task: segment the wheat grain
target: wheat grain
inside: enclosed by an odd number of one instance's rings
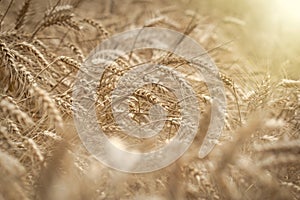
[[[44,135],[50,138],[51,138],[56,141],[61,141],[62,139],[62,137],[58,135],[54,132],[48,131],[47,130],[42,132],[39,134]]]
[[[60,56],[56,58],[53,62],[54,63],[58,61],[64,62],[64,63],[69,65],[75,68],[75,69],[79,69],[81,65],[80,63],[73,59],[69,57],[65,56]]]
[[[82,22],[86,22],[85,23],[89,24],[97,29],[102,36],[107,37],[109,36],[109,33],[104,27],[101,23],[97,22],[94,20],[86,18],[82,19]]]
[[[294,80],[284,79],[277,85],[280,86],[281,86],[289,88],[299,88],[300,86],[300,80]]]
[[[74,21],[72,19],[74,15],[73,14],[65,13],[60,13],[56,14],[53,14],[46,17],[40,26],[36,27],[38,28],[33,32],[32,37],[33,38],[34,38],[36,34],[44,29],[54,25],[64,26],[69,27],[77,31],[81,30],[80,29],[77,23]]]
[[[11,50],[12,55],[14,56],[15,60],[21,64],[31,66],[36,66],[35,62],[29,57],[27,56],[25,56],[21,54],[17,51],[13,50]]]
[[[25,49],[33,54],[44,67],[46,67],[50,64],[49,63],[45,58],[43,54],[33,45],[29,43],[25,42],[23,42],[17,45],[20,46],[20,47]]]
[[[73,10],[73,6],[72,5],[68,5],[69,4],[65,5],[62,5],[58,6],[58,5],[51,8],[46,11],[45,14],[46,17],[62,14],[71,12]]]
[[[37,157],[38,157],[39,161],[41,161],[41,163],[44,159],[43,155],[40,149],[36,143],[31,138],[27,138],[26,142],[27,142],[29,146],[30,146]]]
[[[0,108],[4,114],[9,115],[13,119],[25,125],[33,125],[33,120],[24,112],[20,110],[20,109],[15,102],[10,102],[4,98],[3,97],[0,101]]]
[[[291,182],[289,182],[281,181],[280,184],[284,186],[289,187],[295,190],[299,193],[300,191],[300,186],[297,185]]]
[[[0,149],[7,151],[8,151],[13,148],[14,145],[10,139],[8,132],[6,127],[0,126]]]
[[[55,124],[59,127],[62,127],[62,119],[59,111],[56,107],[54,103],[48,93],[44,90],[35,85],[32,85],[30,92],[33,96],[37,96],[44,110],[47,111],[48,114],[51,120],[53,120]]]
[[[19,129],[17,124],[12,121],[13,120],[8,119],[7,121],[9,122],[7,122],[9,126],[9,132],[11,132],[18,136],[22,136],[20,129]]]
[[[84,57],[82,51],[75,45],[71,43],[67,43],[67,45],[75,54],[81,63],[82,61],[83,63]]]
[[[10,71],[8,72],[10,73],[6,76],[8,76],[10,80],[10,82],[12,82],[13,74],[15,74],[17,73],[15,61],[13,56],[10,50],[4,42],[0,40],[0,47],[1,53],[3,57],[2,57],[5,62],[7,62],[7,66],[6,70]]]

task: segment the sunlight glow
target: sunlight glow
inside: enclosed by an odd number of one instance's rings
[[[278,16],[281,21],[282,19],[282,22],[286,23],[289,25],[293,24],[294,25],[298,25],[300,28],[300,0],[276,0],[275,3],[275,7],[276,13]]]

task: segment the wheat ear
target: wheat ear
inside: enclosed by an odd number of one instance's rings
[[[7,98],[2,98],[0,101],[0,108],[5,115],[8,115],[12,117],[12,118],[25,125],[33,125],[33,121],[25,112],[21,111],[17,104],[14,102],[7,100]]]

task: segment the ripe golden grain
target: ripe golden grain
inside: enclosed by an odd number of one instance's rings
[[[230,46],[231,51],[223,51],[228,47],[218,45],[223,31],[218,30],[217,22],[194,11],[189,10],[168,0],[154,2],[137,0],[132,2],[102,1],[103,13],[97,13],[98,3],[91,1],[79,1],[75,4],[60,1],[56,4],[45,9],[42,17],[35,20],[35,16],[45,2],[40,2],[38,8],[33,0],[24,0],[21,9],[12,1],[0,1],[0,145],[0,199],[96,199],[137,199],[141,198],[174,199],[299,199],[299,126],[300,100],[299,81],[288,76],[277,79],[267,73],[262,73],[263,78],[243,71],[241,64],[235,69],[223,66],[236,62],[234,56],[240,53]],[[76,133],[72,120],[72,87],[85,56],[102,40],[113,34],[136,27],[146,26],[165,27],[175,29],[190,36],[204,45],[221,69],[220,78],[225,86],[228,108],[225,128],[221,137],[213,142],[217,144],[213,152],[206,159],[198,159],[197,152],[211,120],[211,107],[212,99],[204,82],[200,79],[188,78],[198,97],[201,114],[199,131],[191,147],[182,158],[172,165],[157,172],[139,175],[119,173],[100,164],[84,149]],[[172,91],[160,84],[150,84],[136,90],[128,99],[130,116],[138,123],[147,118],[149,108],[156,103],[169,112],[163,130],[151,140],[131,138],[126,135],[116,123],[111,111],[111,92],[116,88],[119,78],[133,68],[145,63],[150,63],[168,66],[186,78],[192,73],[186,60],[170,53],[156,50],[138,50],[117,59],[107,68],[99,81],[97,105],[98,121],[106,135],[119,141],[129,150],[140,151],[149,151],[167,144],[173,138],[180,126],[180,108]],[[226,15],[224,21],[242,28],[246,26],[242,19],[230,17]],[[176,79],[181,85],[187,82],[165,67],[157,66],[159,70]],[[267,113],[248,123],[251,113],[262,109]],[[233,74],[241,74],[240,78]],[[268,119],[274,119],[271,124]]]

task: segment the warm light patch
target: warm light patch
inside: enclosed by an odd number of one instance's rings
[[[300,0],[275,0],[274,3],[277,16],[278,14],[279,19],[288,24],[288,25],[295,24],[293,25],[298,25],[300,28]]]

